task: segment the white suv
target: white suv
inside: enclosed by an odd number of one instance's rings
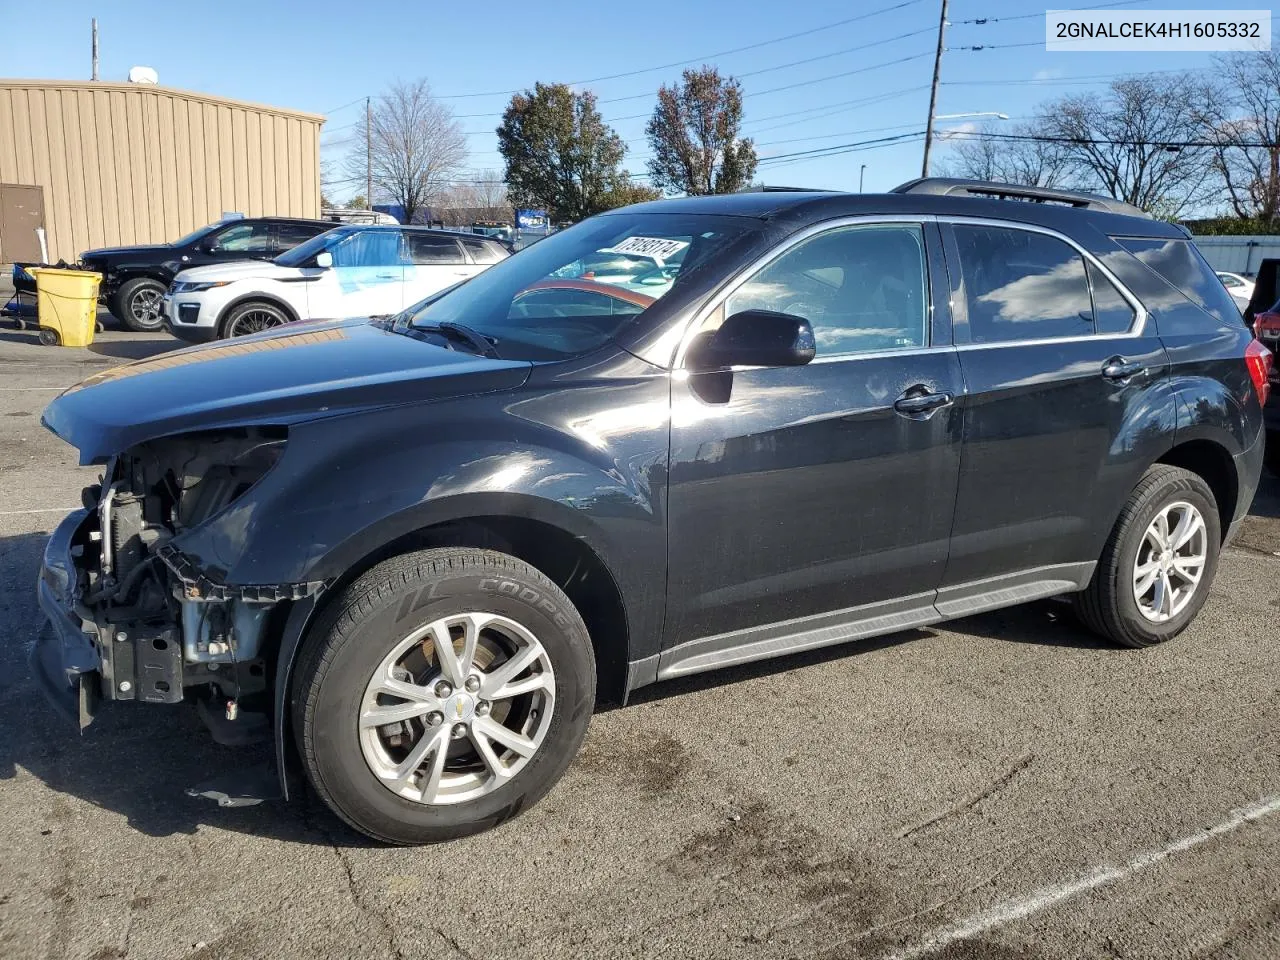
[[[349,225],[332,229],[296,247],[272,261],[249,261],[194,268],[178,273],[163,300],[166,328],[179,338],[193,342],[244,335],[292,321],[391,315],[437,291],[473,276],[510,255],[505,247],[492,239],[423,228]]]

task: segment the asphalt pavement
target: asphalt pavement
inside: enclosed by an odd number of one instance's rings
[[[40,699],[24,661],[40,622],[33,587],[44,538],[96,473],[38,423],[42,407],[67,385],[111,365],[176,346],[169,338],[107,332],[88,350],[39,347],[33,335],[0,330],[0,804],[0,958],[200,958],[694,958],[1198,958],[1280,957],[1280,646],[1280,481],[1268,477],[1239,542],[1225,553],[1206,610],[1178,640],[1149,651],[1114,650],[1081,630],[1061,603],[1045,602],[931,628],[652,687],[629,706],[597,714],[578,762],[540,805],[499,829],[462,842],[409,850],[370,846],[310,799],[231,810],[186,797],[185,787],[261,757],[212,744],[189,708],[115,705],[81,738]]]

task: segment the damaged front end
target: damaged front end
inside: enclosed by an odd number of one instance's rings
[[[217,741],[242,744],[266,736],[270,729],[269,658],[278,639],[281,604],[316,594],[324,584],[230,585],[186,556],[174,542],[228,508],[273,468],[288,441],[286,428],[250,427],[178,436],[145,442],[109,460],[102,481],[83,490],[83,508],[66,517],[48,542],[38,585],[40,604],[50,622],[31,653],[33,671],[59,710],[85,728],[102,700],[132,700],[164,705],[194,700]]]

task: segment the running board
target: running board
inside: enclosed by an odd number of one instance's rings
[[[1097,562],[1046,566],[897,599],[763,625],[696,639],[663,652],[658,658],[656,673],[648,675],[653,679],[663,680],[915,628],[1084,589],[1091,578]],[[648,670],[637,670],[633,688],[642,685]]]

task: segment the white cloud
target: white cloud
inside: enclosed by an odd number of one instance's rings
[[[980,130],[980,126],[977,122],[970,121],[935,132],[938,140],[952,139],[956,134],[972,133]]]
[[[1064,75],[1062,69],[1052,68],[1050,69],[1043,69],[1039,70],[1033,75],[1032,79],[1036,81],[1043,81],[1061,78]]]

